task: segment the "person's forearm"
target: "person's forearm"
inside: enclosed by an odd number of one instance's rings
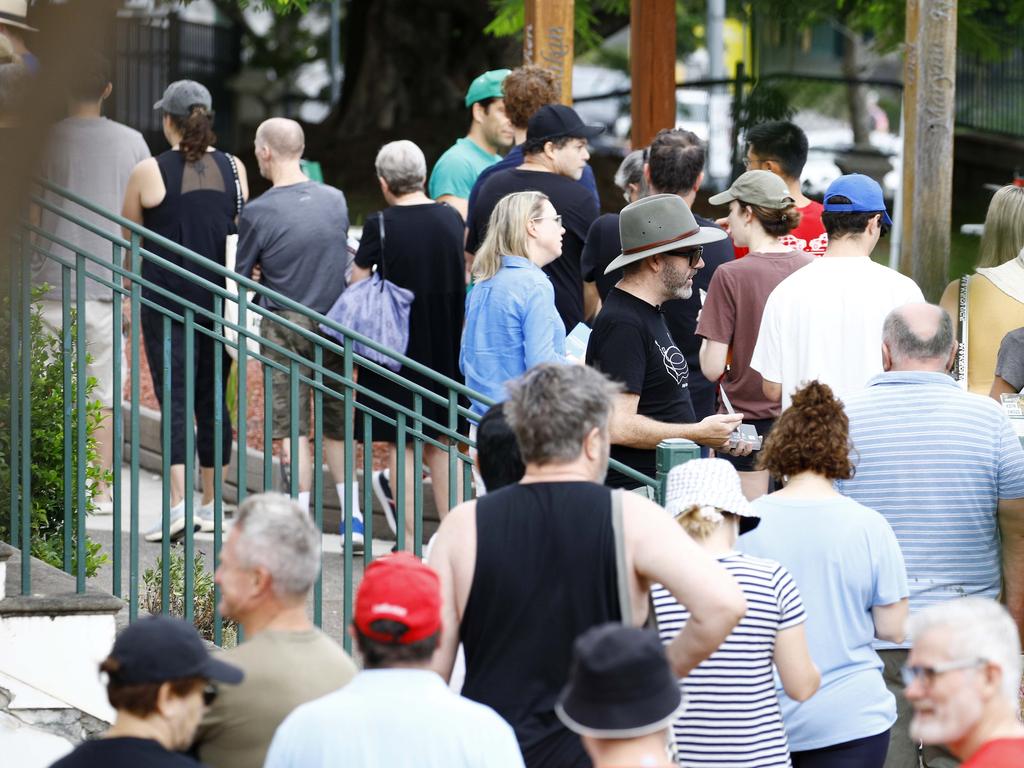
[[[621,416],[613,416],[610,432],[611,442],[616,445],[642,449],[654,449],[662,440],[681,437],[694,438],[684,432],[691,431],[696,425],[673,424],[659,421],[635,413]]]
[[[1003,508],[1008,502],[1000,502],[1000,529],[1002,542],[1003,594],[1006,606],[1016,622],[1019,629],[1024,635],[1024,521],[1019,520],[1019,515],[1009,516]],[[1015,500],[1012,504],[1019,505],[1021,500]]]
[[[744,610],[737,613],[724,608],[716,610],[711,614],[700,619],[694,615],[689,618],[682,632],[678,634],[668,646],[667,653],[674,674],[679,678],[685,677],[702,661],[714,653],[743,616]]]

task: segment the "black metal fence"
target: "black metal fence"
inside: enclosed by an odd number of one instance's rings
[[[958,53],[957,65],[956,104],[956,122],[958,126],[985,132],[1018,136],[1024,136],[1024,49],[1018,48],[999,61],[989,61],[977,54]]]
[[[114,30],[114,88],[109,109],[111,118],[140,130],[154,152],[165,148],[160,115],[152,108],[170,82],[181,79],[193,79],[203,83],[211,92],[215,114],[215,128],[220,148],[234,151],[234,99],[227,82],[240,68],[240,35],[237,29],[225,26],[200,24],[181,20],[175,13],[160,17],[124,17],[116,19]]]

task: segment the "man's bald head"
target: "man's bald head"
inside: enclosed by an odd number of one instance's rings
[[[910,303],[892,310],[886,318],[883,327],[883,347],[887,357],[887,370],[926,370],[947,371],[955,348],[953,325],[949,314],[939,306],[926,303]]]
[[[258,128],[256,134],[256,146],[268,148],[276,159],[283,160],[295,160],[300,159],[304,149],[304,134],[300,124],[291,119],[276,117],[264,121]]]

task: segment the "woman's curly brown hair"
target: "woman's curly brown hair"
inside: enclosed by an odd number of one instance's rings
[[[850,459],[849,424],[842,402],[837,399],[829,386],[814,380],[793,394],[791,405],[779,417],[766,440],[758,461],[759,468],[767,470],[776,478],[790,477],[805,471],[811,471],[831,480],[852,478],[855,469]]]
[[[503,92],[506,115],[515,128],[526,129],[530,117],[542,107],[558,101],[558,85],[555,73],[549,69],[533,65],[528,65],[514,69],[503,81]]]

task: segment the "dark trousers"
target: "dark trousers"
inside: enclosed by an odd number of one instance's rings
[[[906,662],[910,651],[905,649],[878,650],[879,656],[883,663],[883,677],[888,690],[895,696],[897,705],[897,720],[891,730],[891,742],[884,768],[954,768],[960,765],[959,761],[944,748],[937,746],[926,746],[922,749],[918,743],[910,738],[909,727],[913,714],[912,705],[906,700],[900,669]]]
[[[882,768],[889,745],[889,730],[880,734],[818,749],[791,753],[793,768]]]
[[[164,392],[163,370],[164,350],[164,314],[143,306],[140,311],[143,340],[156,396],[162,407],[166,395],[171,397],[170,410],[171,464],[185,464],[186,430],[196,430],[195,443],[201,467],[213,467],[215,459],[214,361],[217,354],[222,355],[221,406],[221,459],[223,464],[229,463],[233,432],[225,395],[231,360],[221,343],[215,341],[197,328],[193,334],[193,398],[194,412],[187,414],[185,409],[186,389],[185,327],[183,323],[172,320],[170,324],[170,392]]]

